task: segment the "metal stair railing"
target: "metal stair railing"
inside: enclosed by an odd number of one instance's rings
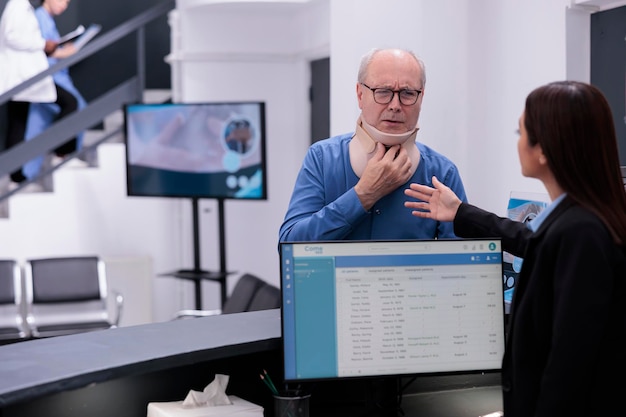
[[[75,54],[60,61],[47,69],[0,95],[0,105],[6,103],[17,93],[46,77],[85,59],[103,49],[119,41],[128,35],[136,32],[137,50],[137,71],[134,76],[88,103],[86,107],[56,122],[39,135],[28,141],[24,141],[0,153],[0,178],[20,168],[27,162],[41,155],[45,155],[80,132],[103,121],[109,115],[127,103],[141,101],[145,85],[145,26],[175,8],[176,0],[163,0],[147,10],[94,39]],[[106,132],[91,144],[74,153],[70,157],[76,157],[93,149],[105,141],[121,132],[122,128],[120,127],[115,130]],[[61,166],[62,164],[41,172],[35,179],[21,183],[17,188],[0,194],[0,203],[19,191],[29,183],[39,180]]]

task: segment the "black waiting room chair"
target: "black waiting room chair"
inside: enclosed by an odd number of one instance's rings
[[[24,319],[24,306],[22,292],[21,268],[15,260],[8,259],[0,260],[0,344],[4,344],[22,340],[29,337],[28,328]]]
[[[272,285],[266,284],[259,287],[255,293],[246,311],[255,311],[278,308],[281,307],[281,294],[280,289]]]
[[[203,317],[224,314],[271,309],[280,307],[280,290],[255,275],[247,273],[241,276],[221,309],[207,310],[181,310],[176,314],[176,318]]]
[[[114,291],[109,295],[104,262],[98,256],[76,256],[27,260],[25,267],[25,287],[27,320],[32,337],[37,338],[71,334],[118,327],[124,301],[122,295]],[[109,303],[114,303],[114,312],[110,313]]]

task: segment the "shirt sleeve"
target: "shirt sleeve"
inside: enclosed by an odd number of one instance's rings
[[[366,217],[368,213],[361,205],[353,186],[333,201],[325,202],[326,188],[324,170],[324,160],[321,150],[314,147],[309,149],[295,183],[294,189],[287,212],[279,233],[279,241],[301,241],[338,240],[343,238],[353,230],[353,226]]]
[[[523,257],[528,241],[533,233],[524,223],[499,216],[463,202],[459,207],[453,223],[455,233],[460,237],[466,238],[479,237],[499,237],[502,239],[503,249],[515,256]]]

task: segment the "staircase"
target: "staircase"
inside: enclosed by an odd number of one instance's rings
[[[35,193],[55,193],[55,177],[59,171],[73,171],[79,174],[82,170],[98,169],[100,163],[99,161],[98,146],[102,146],[100,142],[103,137],[109,136],[103,144],[124,144],[124,138],[123,128],[124,122],[123,109],[119,109],[105,118],[102,124],[103,129],[87,130],[84,136],[83,151],[76,152],[75,157],[60,162],[57,157],[50,155],[46,156],[42,171],[49,173],[17,190],[7,174],[0,178],[0,196],[10,192],[16,193],[10,197],[0,201],[0,219],[9,219],[11,212],[11,200],[18,199],[22,196]],[[144,90],[143,103],[161,103],[171,99],[171,90],[156,90]]]
[[[30,79],[0,94],[0,104],[6,103],[17,93],[30,86],[47,76],[71,66],[122,40],[129,35],[135,35],[137,40],[137,68],[135,74],[118,85],[109,87],[107,91],[89,102],[86,108],[71,114],[56,122],[41,134],[0,153],[0,219],[10,217],[10,200],[19,194],[24,195],[35,193],[53,193],[55,184],[54,172],[71,168],[95,168],[99,165],[97,149],[101,143],[123,142],[123,116],[120,110],[124,104],[145,100],[154,100],[150,93],[145,93],[146,62],[145,53],[145,26],[174,9],[176,0],[161,0],[144,12],[113,29],[97,37],[75,54],[58,62]],[[52,157],[47,157],[40,175],[31,181],[15,184],[10,181],[9,174],[34,158],[51,153],[53,149],[67,141],[81,131],[87,132],[83,144],[83,148],[64,160],[56,160]],[[104,129],[97,131],[86,131],[92,126],[105,125]],[[156,92],[157,101],[164,96],[169,97],[169,93]]]

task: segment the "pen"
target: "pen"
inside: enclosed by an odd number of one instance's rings
[[[264,368],[263,372],[265,376],[265,378],[271,387],[272,391],[277,395],[278,395],[278,392],[274,384],[266,370]]]
[[[261,374],[259,375],[261,379],[274,395],[278,395],[278,393],[276,389],[271,382],[267,379]]]

